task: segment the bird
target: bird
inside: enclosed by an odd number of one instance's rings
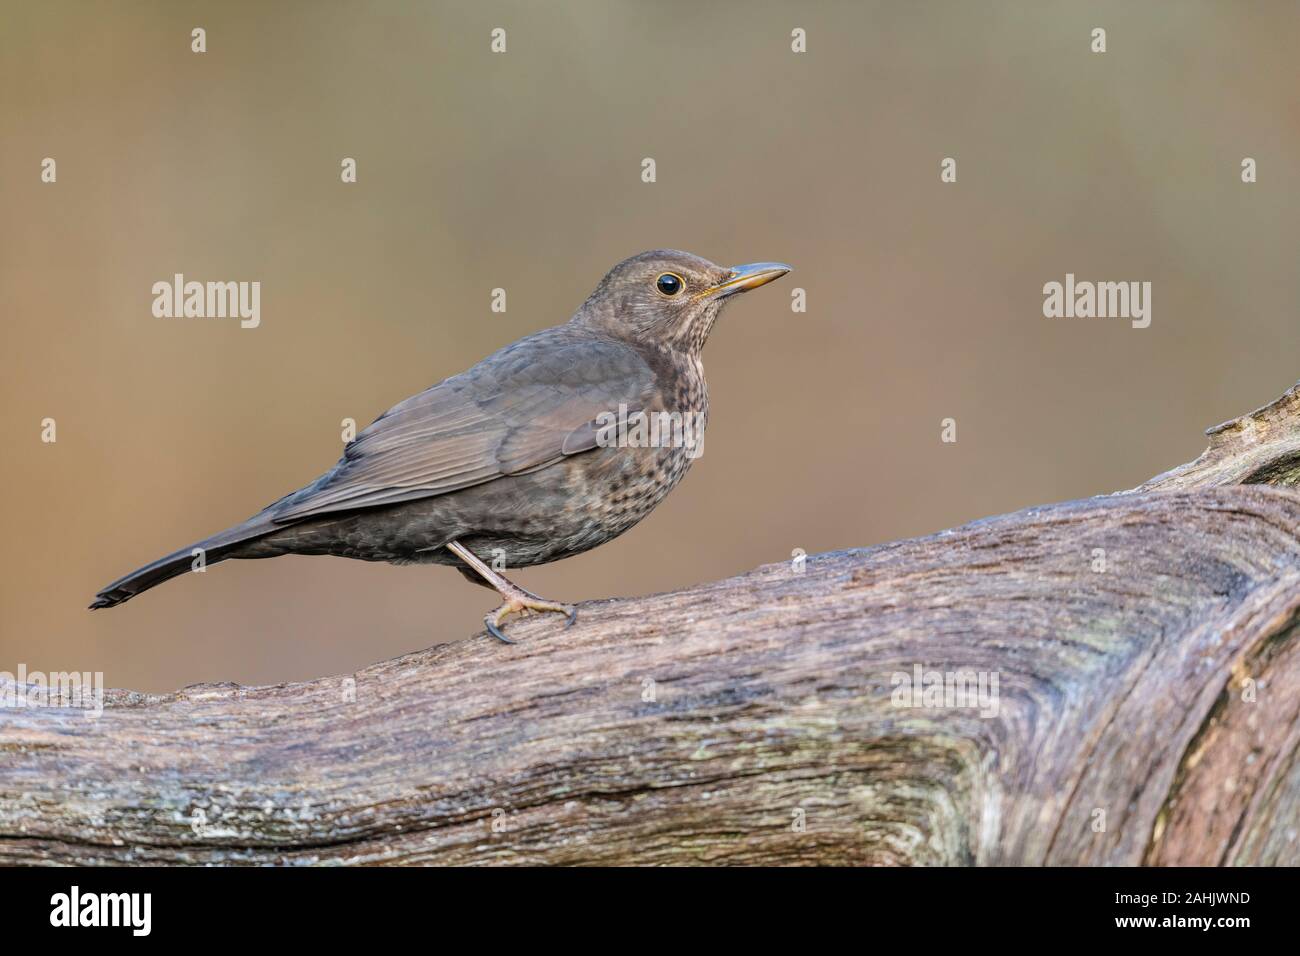
[[[470,367],[391,407],[347,444],[339,461],[318,479],[272,503],[247,520],[142,567],[99,590],[90,609],[114,607],[186,571],[229,559],[257,559],[292,554],[330,555],[398,564],[423,563],[455,567],[470,581],[498,591],[503,603],[483,619],[488,632],[501,641],[515,643],[502,629],[512,616],[530,613],[561,613],[569,626],[576,619],[577,607],[542,598],[508,581],[502,571],[548,563],[588,551],[624,533],[648,515],[680,481],[701,450],[709,399],[700,355],[720,314],[733,297],[784,276],[792,267],[775,261],[725,267],[680,250],[656,249],[628,257],[611,268],[568,321],[517,340]]]

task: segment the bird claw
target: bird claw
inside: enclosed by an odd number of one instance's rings
[[[530,594],[526,597],[520,597],[509,600],[494,611],[486,615],[484,619],[487,631],[502,642],[509,644],[518,643],[502,633],[501,626],[509,615],[516,613],[526,615],[533,613],[552,612],[565,614],[566,618],[565,628],[570,627],[577,619],[577,606],[542,600]]]

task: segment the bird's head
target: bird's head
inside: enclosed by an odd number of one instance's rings
[[[698,355],[702,349],[722,307],[735,294],[754,289],[786,274],[791,268],[783,263],[767,262],[725,267],[685,252],[661,249],[642,253],[619,262],[604,277],[575,316],[575,321],[593,326],[619,337]]]

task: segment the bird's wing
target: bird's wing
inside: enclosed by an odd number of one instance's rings
[[[594,419],[625,404],[630,412],[644,408],[654,392],[654,375],[644,360],[632,349],[617,342],[576,337],[561,326],[516,342],[463,373],[448,379],[392,407],[350,442],[338,464],[318,481],[270,507],[273,521],[286,523],[329,512],[377,506],[443,494],[510,475],[535,470],[596,446]]]

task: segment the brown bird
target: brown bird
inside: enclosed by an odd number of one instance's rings
[[[511,644],[500,628],[510,613],[553,610],[575,620],[576,608],[540,598],[505,579],[499,569],[542,564],[587,551],[625,532],[648,514],[680,480],[700,451],[709,402],[700,355],[724,303],[736,293],[754,289],[788,273],[788,265],[759,263],[726,268],[682,251],[654,250],[627,259],[612,268],[567,323],[528,336],[386,411],[347,445],[339,462],[318,480],[278,500],[243,523],[158,560],[102,588],[90,608],[113,607],[191,568],[200,555],[205,565],[230,558],[252,559],[291,554],[326,554],[375,561],[452,565],[473,581],[495,589],[505,602],[484,619],[490,633]]]

